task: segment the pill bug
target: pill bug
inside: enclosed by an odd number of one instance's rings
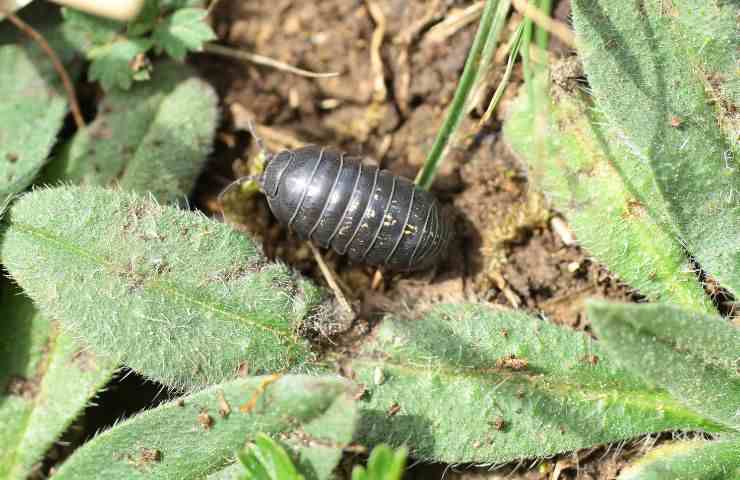
[[[438,263],[446,252],[452,233],[452,223],[443,213],[437,200],[428,192],[417,187],[409,180],[373,166],[364,165],[356,159],[330,149],[311,145],[299,149],[283,151],[269,157],[262,175],[257,180],[261,190],[266,196],[270,209],[277,219],[303,239],[309,240],[320,247],[329,248],[357,263],[384,267],[399,271],[421,270]]]
[[[453,231],[452,222],[443,213],[437,200],[428,192],[417,187],[409,180],[373,166],[364,165],[357,159],[335,151],[313,145],[272,154],[268,153],[250,121],[250,130],[260,149],[266,156],[265,167],[261,175],[242,177],[225,188],[219,196],[219,204],[231,188],[246,181],[255,181],[266,197],[271,211],[282,225],[286,226],[300,237],[324,248],[331,248],[341,255],[347,255],[352,261],[399,271],[410,271],[426,269],[441,261],[446,254]]]

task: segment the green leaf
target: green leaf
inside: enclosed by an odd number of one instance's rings
[[[258,434],[254,445],[250,447],[247,451],[239,454],[239,458],[245,470],[242,476],[243,480],[305,480],[305,477],[299,474],[286,451],[280,445],[265,434]]]
[[[0,252],[9,272],[48,317],[56,319],[84,339],[99,354],[123,357],[125,363],[143,374],[171,386],[186,387],[216,383],[235,374],[240,366],[256,373],[303,367],[313,356],[306,340],[299,336],[298,330],[310,316],[312,321],[322,321],[319,290],[281,264],[269,263],[253,242],[230,227],[193,212],[162,206],[153,200],[130,193],[93,188],[63,187],[36,191],[22,197],[9,211],[10,222]]]
[[[218,120],[217,97],[212,87],[196,77],[189,67],[173,62],[166,62],[156,65],[151,81],[138,84],[130,92],[110,91],[101,103],[97,117],[88,127],[78,132],[72,140],[52,162],[44,173],[47,183],[66,181],[87,185],[118,186],[143,193],[151,192],[157,200],[168,203],[178,201],[183,202],[190,193],[210,151]]]
[[[58,76],[47,56],[40,50],[25,44],[0,45],[0,116],[3,120],[0,126],[0,204],[30,185],[46,161],[67,112],[67,101]]]
[[[579,68],[572,60],[553,65],[553,74],[562,77],[548,86],[546,74],[535,76],[528,88],[522,88],[520,96],[510,109],[510,115],[504,126],[504,137],[514,151],[526,161],[530,169],[530,180],[544,190],[556,208],[565,215],[580,244],[633,288],[651,300],[675,303],[690,309],[708,313],[716,312],[710,298],[705,294],[682,244],[668,221],[668,208],[655,184],[652,173],[646,164],[634,162],[631,154],[614,131],[604,131],[604,118],[594,111],[587,98],[575,87],[561,84],[574,81],[568,75],[577,76]]]
[[[62,8],[62,15],[63,19],[62,28],[63,32],[67,41],[74,45],[76,49],[83,52],[87,52],[92,49],[114,42],[124,27],[124,23],[86,13],[75,9],[67,8]]]
[[[677,429],[724,431],[729,429],[689,410],[663,391],[649,387],[635,375],[617,366],[587,335],[562,328],[515,311],[492,309],[470,304],[439,306],[422,318],[414,320],[389,317],[381,325],[376,337],[352,363],[352,368],[367,390],[360,403],[362,415],[359,438],[365,444],[386,442],[394,446],[407,444],[411,456],[420,460],[498,463],[527,458],[546,456],[638,436],[645,433]]]
[[[97,436],[77,450],[52,478],[58,480],[86,478],[170,479],[225,478],[221,473],[236,471],[228,466],[234,462],[235,452],[243,447],[245,441],[254,441],[262,432],[310,449],[317,444],[338,445],[336,441],[349,443],[354,425],[356,407],[348,393],[350,385],[339,378],[296,376],[238,378],[138,415]],[[321,431],[308,433],[306,429],[323,423]],[[302,451],[296,451],[297,457],[302,458]],[[338,425],[341,434],[332,429]]]
[[[188,51],[202,51],[203,43],[217,39],[216,35],[205,21],[208,14],[206,10],[199,8],[183,8],[163,20],[155,29],[153,33],[153,39],[156,43],[157,51],[165,51],[170,57],[183,61]]]
[[[375,447],[371,453],[367,465],[367,469],[361,466],[355,466],[352,472],[352,480],[400,480],[404,474],[407,453],[406,449],[402,447],[395,452],[386,445],[382,444]]]
[[[343,448],[347,446],[353,438],[358,415],[356,403],[348,396],[344,396],[336,401],[321,417],[307,423],[302,428],[302,434],[294,437],[278,436],[281,445],[287,447],[293,463],[297,466],[297,470],[308,480],[327,480],[334,479],[333,472],[342,458]],[[245,468],[240,461],[208,477],[209,480],[230,480],[243,479],[246,474]],[[285,478],[280,474],[278,478]]]
[[[162,6],[160,0],[145,0],[141,10],[136,18],[128,23],[127,26],[126,32],[128,36],[142,36],[152,31],[156,25],[157,21],[162,13]]]
[[[136,71],[132,66],[136,57],[147,52],[152,47],[153,43],[150,39],[134,38],[130,39],[122,38],[101,46],[88,50],[88,57],[91,61],[88,77],[90,81],[99,81],[104,90],[111,90],[115,87],[127,90],[131,87]]]
[[[651,451],[642,458],[622,471],[618,480],[740,480],[740,441],[736,437],[723,441],[706,442],[698,441],[684,441],[661,446]]]
[[[90,398],[110,379],[116,368],[116,364],[102,359],[77,344],[70,335],[60,331],[57,325],[38,313],[30,300],[16,288],[4,280],[0,286],[0,386],[0,450],[0,478],[24,480],[37,470],[48,450],[86,406]]]
[[[737,79],[737,42],[740,26],[736,21],[740,8],[737,2],[704,2],[700,8],[696,2],[680,1],[668,6],[660,0],[624,3],[605,0],[575,0],[573,4],[573,17],[585,70],[598,108],[603,110],[608,125],[618,133],[633,162],[646,166],[666,203],[671,227],[701,267],[735,295],[740,294],[740,172],[737,124],[729,121],[738,105],[725,104],[715,93],[713,72],[728,72]],[[710,57],[705,59],[703,45],[709,47]],[[721,15],[726,21],[709,23]]]
[[[691,409],[709,418],[740,431],[740,331],[718,316],[710,316],[686,311],[667,305],[610,304],[603,302],[591,302],[587,309],[595,331],[608,351],[612,352],[620,363],[641,376],[650,383],[665,389]]]

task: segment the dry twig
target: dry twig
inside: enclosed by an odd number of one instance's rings
[[[374,85],[374,101],[380,103],[384,102],[387,97],[387,90],[385,84],[384,71],[384,67],[380,51],[385,34],[386,20],[381,8],[374,0],[365,0],[368,10],[376,25],[371,41],[371,65],[375,76]]]
[[[327,78],[339,76],[341,74],[337,72],[318,73],[299,68],[271,58],[242,50],[211,43],[203,44],[204,51],[210,53],[243,60],[301,76],[311,78]]]
[[[336,280],[334,274],[329,267],[324,261],[320,251],[310,242],[307,243],[312,252],[323,275],[332,291],[335,293],[336,298],[345,314],[350,318],[354,317],[354,312],[349,302],[346,298]]]
[[[552,18],[541,10],[532,5],[526,0],[512,0],[512,4],[517,11],[529,18],[539,27],[556,37],[565,44],[572,48],[576,48],[575,36],[572,30],[562,22]]]

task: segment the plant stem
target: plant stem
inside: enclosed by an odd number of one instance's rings
[[[456,91],[444,122],[439,131],[429,154],[422,169],[417,176],[415,183],[421,188],[428,190],[433,182],[435,176],[453,134],[457,130],[466,111],[466,105],[481,70],[488,60],[483,54],[485,49],[492,53],[493,48],[486,48],[490,41],[495,41],[500,32],[500,28],[494,28],[501,16],[498,6],[502,4],[508,9],[509,2],[500,2],[496,0],[487,0],[472,47],[469,53]]]

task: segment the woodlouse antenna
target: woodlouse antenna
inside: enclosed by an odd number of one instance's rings
[[[227,193],[236,187],[248,182],[253,181],[259,184],[261,175],[249,175],[238,178],[227,185],[218,196],[217,200],[219,205],[223,206],[223,199]],[[246,123],[249,132],[255,141],[259,150],[261,155],[264,155],[266,162],[268,157],[269,153],[262,139],[257,133],[255,124],[253,120],[248,119]]]
[[[256,131],[256,126],[254,122],[249,118],[246,123],[247,123],[248,130],[255,141],[257,145],[260,152],[266,155],[268,151],[263,141]]]
[[[235,187],[243,184],[249,181],[259,181],[259,176],[243,176],[233,181],[226,186],[217,197],[218,204],[223,207],[223,199],[225,195]]]

